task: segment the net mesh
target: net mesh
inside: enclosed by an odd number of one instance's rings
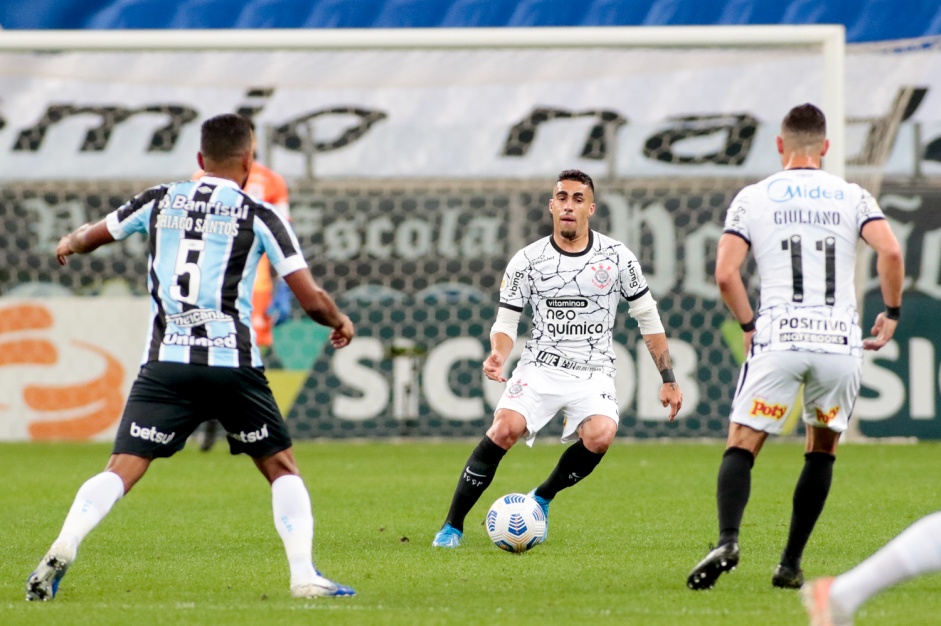
[[[723,306],[711,275],[726,208],[738,189],[778,168],[772,145],[777,122],[795,101],[819,101],[824,81],[817,46],[761,48],[426,51],[159,53],[92,53],[22,54],[0,77],[15,111],[7,119],[13,142],[0,198],[0,295],[31,299],[40,296],[146,297],[146,245],[138,236],[58,267],[53,254],[60,235],[102,217],[148,185],[189,177],[202,101],[255,117],[261,160],[286,176],[290,187],[292,221],[313,273],[355,321],[359,337],[347,350],[332,351],[325,332],[294,309],[288,321],[278,326],[267,375],[293,430],[299,437],[477,436],[488,421],[501,391],[481,376],[502,273],[513,252],[551,231],[547,206],[554,177],[562,168],[580,167],[595,176],[598,207],[591,227],[623,241],[637,254],[659,305],[687,400],[682,419],[670,425],[655,396],[660,384],[641,337],[623,307],[615,335],[619,363],[618,392],[624,437],[723,436],[741,355],[741,334]],[[860,156],[858,175],[877,174],[907,106],[901,101],[885,123],[875,124]],[[61,96],[35,111],[29,99],[54,87]],[[800,81],[779,85],[779,75],[800,76]],[[527,335],[530,321],[524,316],[519,335]],[[22,405],[22,384],[11,407]],[[559,419],[545,433],[562,431]],[[219,67],[242,67],[237,76]]]

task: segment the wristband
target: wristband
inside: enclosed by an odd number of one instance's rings
[[[885,314],[886,318],[890,320],[897,321],[900,319],[900,306],[896,307],[886,306]]]
[[[749,322],[745,323],[740,323],[741,329],[745,332],[750,332],[755,330],[756,326],[756,317],[753,317]]]
[[[660,371],[661,376],[663,384],[672,383],[676,382],[675,376],[672,369],[668,368]]]

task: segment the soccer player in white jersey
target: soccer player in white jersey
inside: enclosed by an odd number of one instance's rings
[[[854,613],[867,600],[881,591],[914,577],[941,571],[941,510],[922,518],[910,526],[881,549],[851,570],[833,578],[824,578],[806,583],[801,589],[802,599],[809,615],[811,626],[852,626]]]
[[[291,438],[266,380],[252,324],[251,289],[260,258],[266,254],[312,320],[332,329],[329,340],[336,349],[346,347],[354,335],[354,325],[312,277],[289,222],[270,205],[253,199],[242,190],[253,162],[251,124],[239,115],[223,114],[204,121],[198,163],[207,174],[199,180],[160,185],[145,191],[92,226],[87,224],[59,240],[56,253],[61,265],[71,254],[84,254],[137,232],[147,233],[151,320],[142,368],[131,389],[115,439],[112,455],[104,471],[87,480],[80,488],[58,536],[27,581],[26,600],[52,600],[62,578],[75,559],[80,543],[145,473],[153,459],[169,457],[182,449],[189,435],[205,420],[217,416],[227,433],[231,453],[247,453],[270,484],[275,525],[282,540],[290,567],[290,593],[297,597],[354,595],[354,590],[324,578],[312,563],[313,520],[309,495],[293,456]]]
[[[891,340],[899,320],[904,270],[901,248],[877,203],[867,191],[819,169],[828,146],[824,113],[808,103],[793,108],[783,120],[776,144],[784,170],[740,191],[729,208],[718,248],[715,276],[724,301],[744,330],[747,353],[732,403],[728,443],[718,472],[717,491],[719,542],[689,574],[687,582],[690,589],[710,589],[721,574],[735,568],[739,561],[739,528],[749,496],[753,463],[768,435],[779,433],[804,384],[803,421],[806,427],[805,464],[796,485],[787,543],[771,581],[776,588],[799,588],[803,582],[802,553],[829,494],[838,439],[847,426],[860,386],[863,350],[877,350]],[[877,253],[877,269],[886,310],[877,314],[872,331],[875,337],[863,340],[858,321],[855,288],[856,248],[860,238]],[[754,257],[760,280],[760,305],[755,315],[740,271],[750,248]]]
[[[666,337],[655,302],[650,293],[636,257],[625,245],[590,229],[588,220],[595,211],[593,180],[579,170],[565,170],[558,176],[548,207],[553,220],[553,234],[522,249],[510,260],[500,291],[499,313],[490,333],[491,352],[483,364],[483,372],[490,380],[507,383],[490,428],[469,458],[460,477],[444,524],[433,540],[434,547],[455,548],[462,544],[465,517],[492,481],[503,455],[522,437],[531,447],[537,433],[561,410],[565,414],[562,442],[574,442],[563,454],[550,476],[530,493],[548,515],[549,504],[560,490],[570,487],[589,475],[601,460],[617,433],[619,414],[613,378],[615,371],[612,331],[620,298],[626,299],[663,380],[658,397],[673,421],[682,404],[682,393],[674,377]],[[504,366],[516,340],[519,316],[528,303],[532,309],[533,331],[518,364],[509,379],[503,376]]]

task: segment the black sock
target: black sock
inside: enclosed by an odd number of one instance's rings
[[[795,569],[800,569],[800,563],[803,551],[826,501],[831,484],[835,456],[824,452],[811,452],[805,454],[805,463],[794,492],[792,515],[787,543],[781,559],[781,563]]]
[[[540,497],[550,500],[561,490],[572,486],[590,474],[600,462],[605,453],[598,454],[588,450],[580,438],[579,441],[572,445],[563,452],[556,466],[546,481],[537,487],[536,492]]]
[[[457,485],[447,517],[446,522],[458,530],[462,531],[465,517],[491,483],[500,462],[507,451],[493,442],[489,437],[485,436],[470,455]]]
[[[742,448],[732,447],[725,451],[719,470],[717,484],[717,505],[720,534],[718,544],[723,545],[738,541],[739,530],[744,511],[750,495],[751,473],[755,458],[751,452]]]

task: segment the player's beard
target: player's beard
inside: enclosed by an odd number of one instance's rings
[[[570,241],[574,240],[577,236],[577,226],[569,226],[564,224],[560,224],[559,231],[560,237]]]

